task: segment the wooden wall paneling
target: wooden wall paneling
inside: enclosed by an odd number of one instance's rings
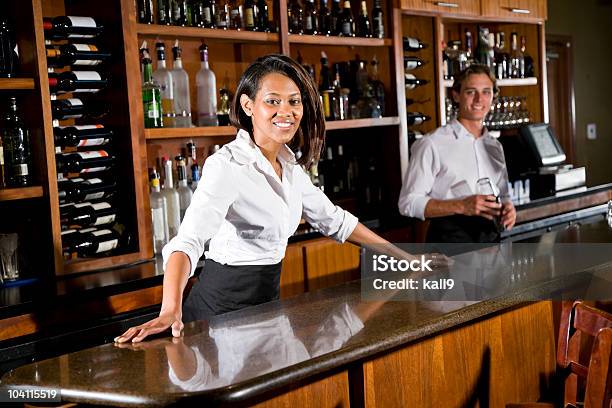
[[[297,295],[305,292],[306,279],[304,262],[303,247],[301,243],[287,245],[285,256],[282,262],[282,267],[280,283],[280,295],[282,299]]]
[[[410,406],[439,407],[481,406],[504,407],[506,403],[521,401],[537,401],[540,395],[541,388],[555,371],[555,350],[551,307],[550,302],[538,302],[451,330],[364,363],[365,407]]]
[[[253,405],[253,408],[301,407],[306,408],[333,407],[336,408],[346,408],[350,407],[349,394],[348,375],[347,371],[343,371],[334,375],[308,384],[274,397],[266,401]]]
[[[328,238],[322,238],[309,241],[304,244],[304,252],[306,267],[306,275],[307,279],[306,290],[311,291],[339,284],[353,280],[358,279],[360,275],[359,267],[360,265],[360,251],[359,247],[349,243],[340,244]]]

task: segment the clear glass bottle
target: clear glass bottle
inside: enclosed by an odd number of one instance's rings
[[[142,86],[142,94],[144,118],[144,122],[145,128],[156,128],[163,127],[162,116],[162,111],[160,86],[153,81],[151,60],[148,52],[144,51],[143,55],[144,79]]]
[[[12,97],[9,100],[8,109],[4,115],[0,125],[1,131],[0,135],[2,139],[4,162],[6,184],[10,187],[24,187],[32,184],[31,169],[31,154],[28,131],[25,127],[21,118],[18,112],[16,98]]]
[[[187,181],[187,176],[186,163],[184,157],[179,155],[175,157],[177,169],[178,178],[177,189],[179,197],[180,219],[183,220],[185,213],[191,202],[192,197],[193,193],[189,187]]]
[[[175,115],[176,113],[175,121],[176,127],[192,127],[191,114],[189,78],[187,72],[183,68],[181,55],[182,51],[179,45],[179,41],[177,39],[173,48],[174,64],[171,72],[174,98]]]
[[[172,168],[172,161],[163,156],[162,161],[165,171],[165,178],[162,193],[166,199],[167,211],[167,219],[169,234],[169,239],[171,239],[178,234],[181,220],[180,213],[180,200],[178,191],[174,188]]]
[[[160,254],[163,248],[169,240],[169,233],[167,219],[167,208],[166,199],[161,192],[160,187],[159,175],[155,169],[152,169],[150,176],[150,184],[151,188],[150,197],[150,201],[152,220],[152,228],[154,254]]]
[[[216,78],[214,72],[209,68],[208,55],[208,47],[203,43],[199,48],[200,53],[201,67],[196,76],[197,97],[198,115],[198,126],[218,126],[217,111],[216,86]]]
[[[163,115],[163,127],[175,127],[174,95],[171,71],[167,69],[166,64],[165,46],[163,42],[156,42],[157,60],[157,68],[153,73],[153,79],[160,87],[161,102]]]

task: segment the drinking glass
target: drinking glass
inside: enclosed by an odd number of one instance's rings
[[[18,254],[17,247],[18,249],[18,235],[15,233],[11,233],[7,234],[0,234],[0,269],[2,280],[13,280],[18,279],[19,275]]]

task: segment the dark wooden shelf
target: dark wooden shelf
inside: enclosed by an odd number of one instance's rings
[[[159,37],[186,38],[191,38],[214,39],[232,42],[259,43],[276,43],[280,40],[278,34],[247,31],[212,29],[196,27],[187,27],[159,25],[137,24],[137,33],[141,35]]]
[[[500,87],[525,86],[536,86],[538,83],[538,77],[530,77],[528,78],[520,78],[498,79],[496,82],[497,86]],[[452,88],[454,80],[444,80],[444,86],[447,88]]]
[[[176,139],[192,137],[221,137],[234,136],[237,132],[235,127],[231,126],[212,126],[208,127],[175,128],[165,128],[145,129],[145,139],[149,140],[166,139]]]
[[[0,90],[28,90],[35,89],[34,79],[30,78],[0,78]]]
[[[11,188],[0,188],[0,201],[5,201],[26,199],[35,198],[39,198],[43,196],[43,191],[42,186],[31,186],[33,187]]]
[[[330,121],[326,122],[326,130],[335,130],[348,129],[369,127],[384,126],[389,126],[398,125],[400,122],[399,117],[394,116],[392,117],[375,118],[355,119],[348,120]]]
[[[336,46],[367,46],[371,47],[392,46],[392,40],[388,39],[367,38],[355,37],[324,36],[316,35],[292,35],[290,34],[288,38],[290,43],[315,45]]]

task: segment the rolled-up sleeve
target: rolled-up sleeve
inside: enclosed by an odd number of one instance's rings
[[[183,252],[189,257],[191,264],[190,277],[194,274],[199,259],[203,253],[207,242],[219,229],[231,205],[237,196],[237,192],[232,173],[232,169],[228,158],[220,154],[215,154],[205,161],[202,172],[202,178],[194,194],[190,205],[187,209],[177,235],[162,250],[164,271],[170,256],[173,252]]]
[[[418,218],[424,221],[426,206],[431,197],[430,196],[439,166],[439,161],[437,152],[432,142],[426,137],[416,142],[412,147],[409,166],[406,173],[398,202],[399,212],[403,215]]]
[[[298,178],[302,188],[302,203],[303,207],[302,214],[303,218],[314,228],[323,234],[339,242],[345,242],[347,238],[351,235],[358,223],[358,219],[354,215],[338,206],[334,205],[324,193],[320,189],[313,185],[309,177],[304,170],[299,169],[298,173]]]

